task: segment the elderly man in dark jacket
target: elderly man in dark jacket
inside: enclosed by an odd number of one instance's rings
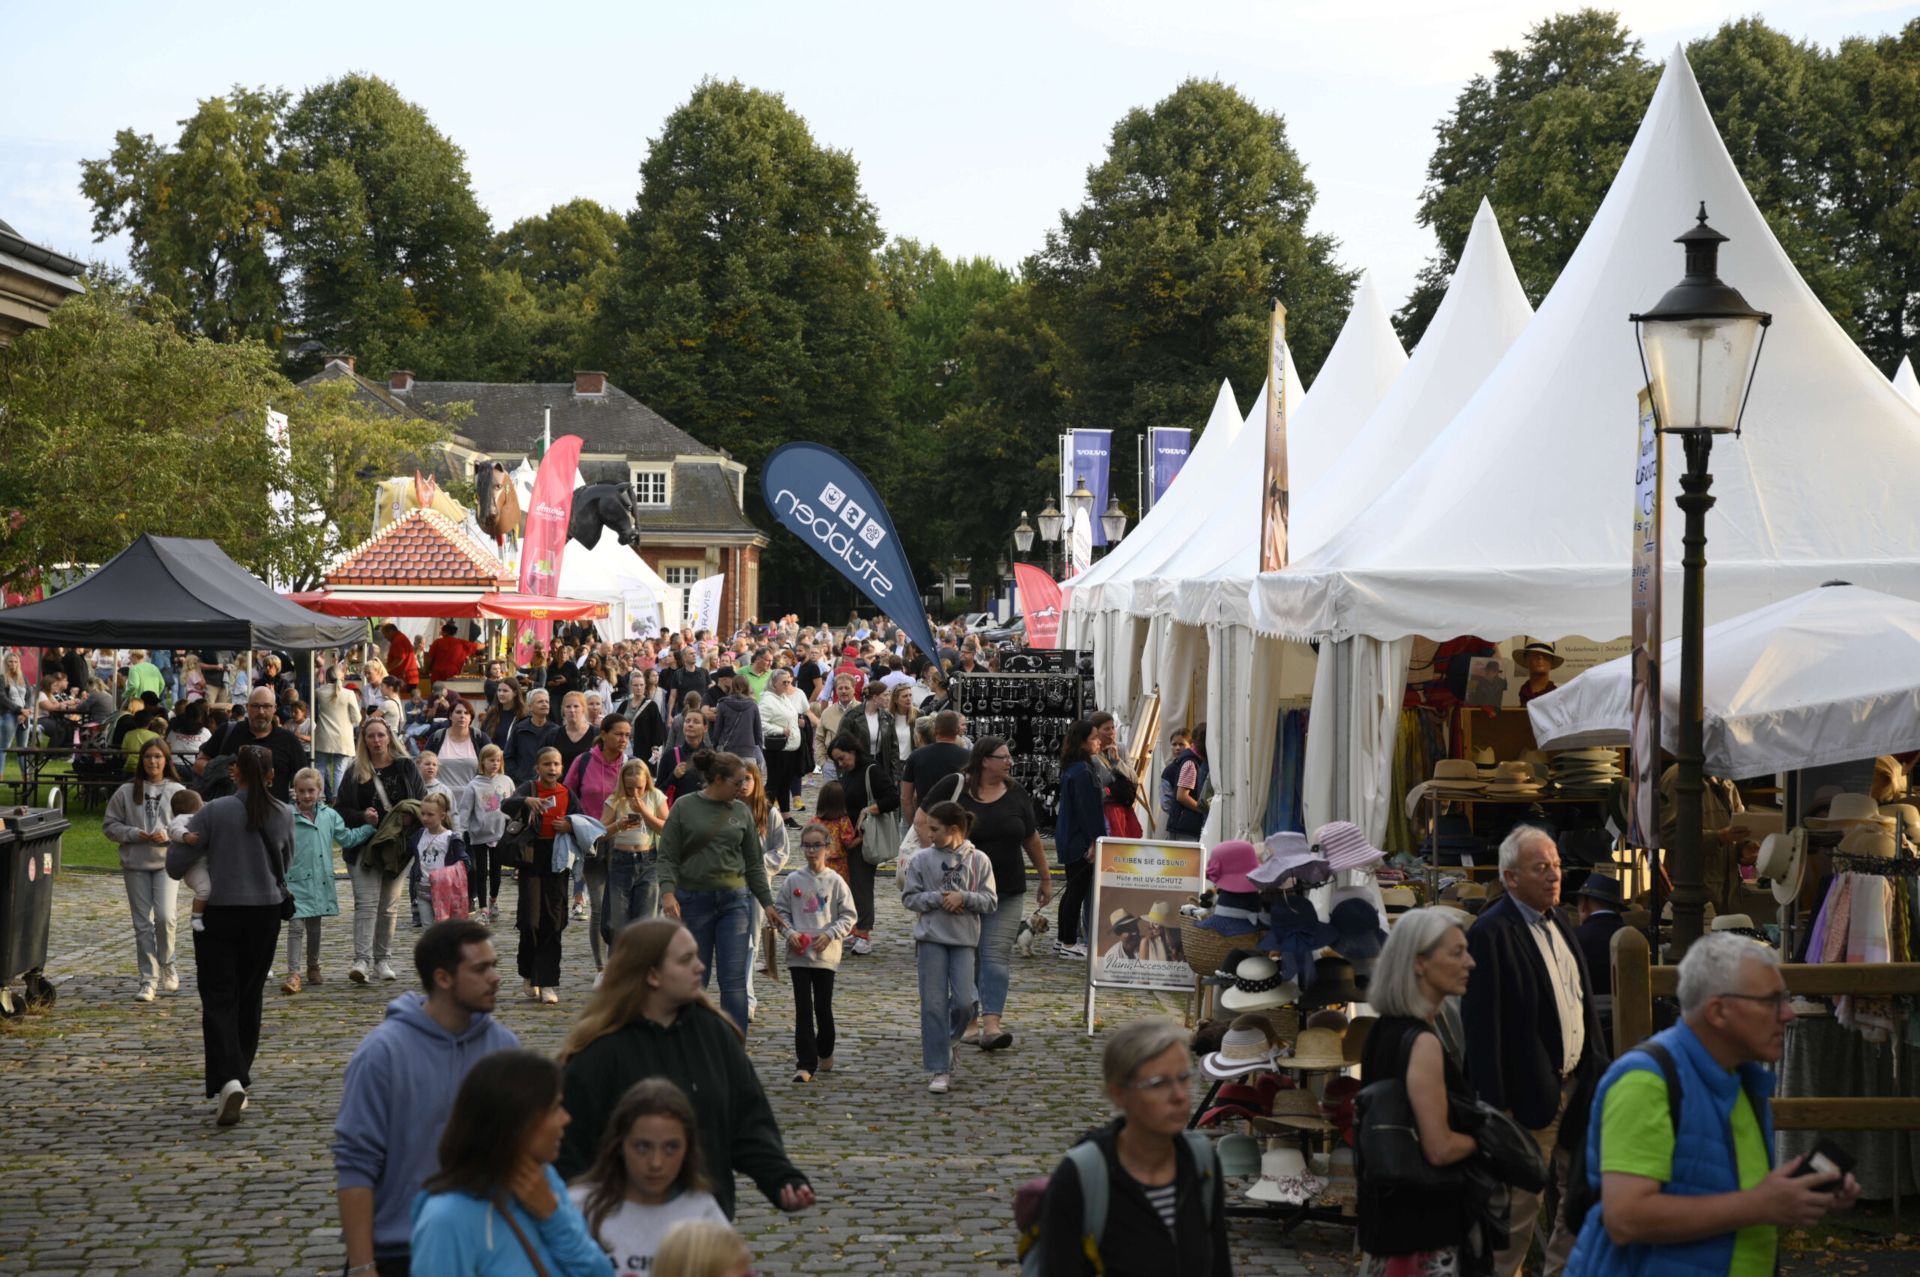
[[[1569,1154],[1583,1137],[1592,1089],[1604,1067],[1601,1028],[1588,969],[1573,931],[1559,914],[1560,864],[1553,836],[1538,827],[1518,825],[1500,845],[1499,861],[1506,894],[1482,913],[1467,936],[1476,971],[1463,1002],[1469,1082],[1484,1101],[1509,1113],[1534,1134],[1565,1199]],[[1508,1244],[1495,1258],[1495,1277],[1518,1277],[1530,1244],[1543,1195],[1513,1189]],[[1564,1219],[1555,1219],[1546,1251],[1544,1277],[1559,1277],[1575,1240]]]

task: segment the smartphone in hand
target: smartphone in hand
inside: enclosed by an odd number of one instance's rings
[[[1818,1176],[1818,1187],[1830,1190],[1839,1189],[1855,1164],[1855,1158],[1828,1138],[1822,1138],[1793,1173],[1792,1178],[1814,1175]]]

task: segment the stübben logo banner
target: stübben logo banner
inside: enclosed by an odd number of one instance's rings
[[[937,652],[924,607],[896,529],[871,482],[851,461],[833,449],[809,441],[784,444],[769,456],[762,470],[762,495],[776,519],[846,577],[926,654]]]

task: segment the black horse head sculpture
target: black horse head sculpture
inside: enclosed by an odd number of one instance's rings
[[[590,549],[596,547],[603,530],[615,533],[619,545],[636,546],[641,539],[637,525],[634,494],[631,486],[617,483],[595,483],[574,490],[568,536]]]

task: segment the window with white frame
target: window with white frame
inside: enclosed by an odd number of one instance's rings
[[[701,578],[701,568],[697,566],[679,566],[663,565],[662,570],[663,579],[668,586],[679,588],[681,596],[681,616],[684,621],[693,611],[692,588]]]
[[[664,507],[670,505],[670,482],[671,468],[667,466],[651,467],[635,466],[631,469],[637,504],[642,507]]]

